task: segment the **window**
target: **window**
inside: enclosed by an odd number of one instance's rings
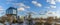
[[[13,10],[13,14],[16,14],[16,10]]]

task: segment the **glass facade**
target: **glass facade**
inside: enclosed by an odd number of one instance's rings
[[[17,14],[17,9],[12,7],[11,7],[6,10],[6,14]]]

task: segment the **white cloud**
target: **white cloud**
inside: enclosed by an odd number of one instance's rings
[[[58,2],[60,2],[60,0],[55,0]]]
[[[50,8],[56,8],[56,6],[52,5],[51,4]]]
[[[0,8],[0,12],[1,11],[4,9]]]
[[[32,1],[32,5],[33,4],[36,6],[41,7],[42,5],[43,4],[36,2],[38,1]]]
[[[56,1],[54,0],[47,0],[48,3],[51,4],[55,5],[56,3]]]
[[[55,9],[57,7],[55,5],[51,5],[47,7],[44,8],[50,8]]]
[[[40,7],[43,6],[39,3],[38,3],[35,5]]]
[[[45,14],[48,16],[56,16],[57,13],[55,12],[49,11]]]
[[[23,11],[26,10],[22,7],[18,8],[19,11]]]
[[[33,4],[37,4],[37,1],[32,1]]]
[[[15,2],[15,0],[6,0],[6,2],[10,3],[11,2]]]
[[[53,14],[53,15],[57,13],[55,12],[48,12],[48,14]]]
[[[48,3],[52,5],[49,6],[45,8],[56,8],[56,0],[47,0]]]
[[[5,14],[4,10],[2,6],[0,6],[0,16],[4,14]]]
[[[25,6],[25,8],[30,8],[30,6]]]
[[[21,3],[18,3],[19,6],[23,6],[24,8],[25,4]]]
[[[49,3],[54,4],[55,4],[57,3],[53,0]]]
[[[0,5],[0,11],[4,10],[3,9],[2,5],[1,7]]]
[[[47,8],[51,8],[49,7],[44,7]]]
[[[8,5],[9,4],[16,3],[18,1],[16,0],[6,0],[6,4]]]
[[[23,3],[14,3],[13,5],[15,6],[27,8],[30,8],[30,6],[28,6]]]
[[[43,11],[38,12],[41,14],[39,15],[45,15],[47,11],[41,10]]]
[[[28,6],[22,3],[20,3],[19,6],[22,7],[26,8],[30,8],[30,6]]]
[[[19,8],[18,9],[18,10],[23,11],[27,8],[30,8],[30,6],[28,6],[23,3],[13,3],[14,6]]]
[[[50,0],[47,0],[47,2],[50,2]]]

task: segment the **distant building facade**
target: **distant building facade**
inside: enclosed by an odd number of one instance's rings
[[[9,18],[9,15],[11,17],[12,16],[17,17],[17,8],[11,7],[10,7],[6,10],[6,14]]]

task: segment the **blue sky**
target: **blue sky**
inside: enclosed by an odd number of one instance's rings
[[[32,12],[36,14],[37,15],[33,15],[33,17],[37,17],[44,16],[53,16],[51,15],[56,16],[56,15],[59,16],[60,14],[60,7],[59,3],[60,5],[60,0],[0,0],[0,16],[4,15],[5,14],[5,10],[10,7],[12,7],[10,6],[14,7],[18,9],[18,15],[26,15],[26,12]]]

